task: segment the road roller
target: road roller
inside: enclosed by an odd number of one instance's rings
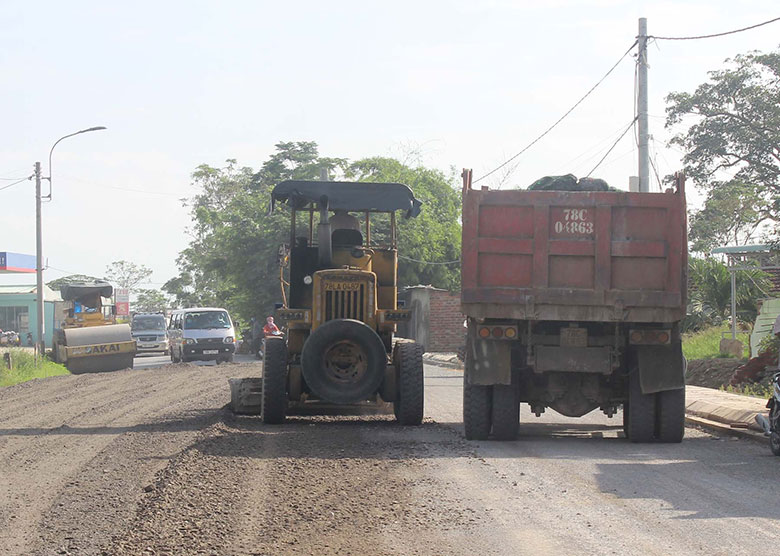
[[[410,312],[399,306],[397,295],[397,213],[406,218],[417,217],[422,204],[406,184],[288,180],[278,184],[272,191],[271,210],[278,204],[286,203],[290,210],[290,243],[279,248],[281,302],[276,312],[276,320],[287,328],[284,336],[265,337],[262,378],[234,379],[231,383],[231,406],[238,413],[260,413],[267,424],[283,423],[288,412],[320,408],[327,413],[347,413],[365,406],[392,406],[397,420],[402,425],[419,425],[423,417],[423,347],[411,340],[395,337],[397,324],[410,319]]]
[[[70,372],[75,374],[97,372],[113,371],[133,367],[133,361],[136,351],[136,342],[132,339],[130,326],[126,324],[117,324],[113,306],[103,305],[102,298],[110,298],[113,294],[113,287],[108,282],[95,282],[93,283],[71,283],[63,286],[60,292],[64,301],[70,302],[66,317],[61,328],[55,332],[54,353],[55,362],[63,363]]]

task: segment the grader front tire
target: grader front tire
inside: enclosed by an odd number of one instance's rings
[[[262,384],[262,417],[264,422],[270,424],[280,424],[284,422],[288,403],[286,390],[287,376],[287,347],[284,339],[268,337],[265,343],[265,359],[263,367]]]

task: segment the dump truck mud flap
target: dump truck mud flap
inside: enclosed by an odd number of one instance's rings
[[[477,340],[473,329],[470,325],[466,349],[471,351],[470,355],[473,364],[467,367],[466,378],[469,384],[478,385],[511,384],[511,343],[505,341]]]
[[[635,346],[640,378],[641,393],[647,394],[684,388],[685,384],[685,363],[680,342],[676,342],[671,345],[663,346]]]

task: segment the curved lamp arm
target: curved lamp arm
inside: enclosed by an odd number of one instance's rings
[[[58,139],[53,145],[50,150],[49,157],[49,166],[48,164],[49,173],[48,177],[42,178],[48,180],[49,184],[49,193],[44,198],[51,200],[52,194],[52,184],[51,180],[52,172],[52,154],[54,149],[58,143],[65,139],[76,135],[94,131],[104,130],[107,129],[105,126],[95,126],[66,135]]]

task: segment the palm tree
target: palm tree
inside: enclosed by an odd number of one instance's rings
[[[718,325],[730,318],[731,304],[731,276],[727,266],[714,258],[690,258],[689,263],[689,301],[688,314],[683,324],[684,330],[696,330],[705,326]],[[771,284],[765,273],[757,268],[736,271],[736,293],[737,319],[746,322],[754,322],[757,312],[757,300],[768,295]]]

